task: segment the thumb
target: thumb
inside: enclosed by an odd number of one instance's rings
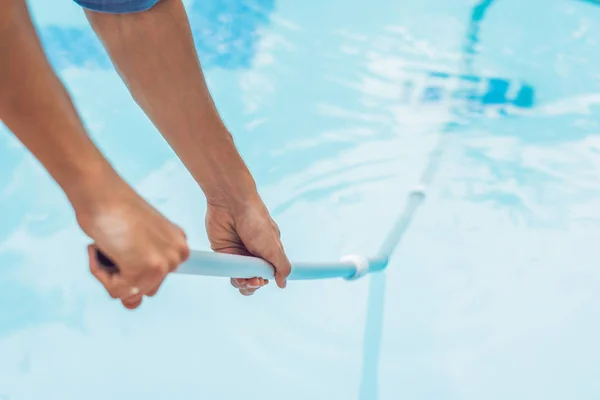
[[[284,289],[287,285],[287,279],[291,271],[291,264],[285,253],[282,245],[279,240],[270,240],[268,247],[257,255],[273,265],[275,272],[275,279],[278,287]]]
[[[279,287],[283,289],[287,286],[287,279],[290,274],[291,270],[291,264],[284,252],[282,248],[276,262],[272,264],[275,266],[276,272],[275,276],[276,282]]]

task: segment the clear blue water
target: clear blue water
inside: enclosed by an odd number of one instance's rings
[[[291,259],[336,259],[349,252],[374,253],[406,203],[409,192],[431,161],[439,165],[426,201],[416,213],[385,274],[359,281],[292,282],[284,292],[269,286],[250,299],[238,295],[225,280],[183,276],[171,276],[158,296],[133,313],[112,302],[87,271],[83,237],[63,196],[43,170],[7,131],[0,138],[0,399],[230,399],[234,398],[295,399],[595,399],[599,397],[600,271],[597,267],[597,239],[600,233],[600,76],[597,59],[600,30],[600,7],[588,0],[402,1],[397,0],[304,2],[265,0],[186,0],[210,90],[282,231]],[[31,0],[31,7],[50,59],[71,92],[91,134],[121,173],[161,210],[185,228],[195,249],[206,249],[203,196],[157,132],[132,101],[77,6],[68,1]]]

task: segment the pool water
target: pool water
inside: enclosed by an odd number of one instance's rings
[[[600,232],[600,76],[597,60],[600,34],[600,7],[591,0],[492,0],[400,1],[396,0],[304,2],[265,0],[187,0],[186,5],[211,91],[279,226],[291,260],[337,259],[346,253],[376,253],[424,172],[431,181],[426,200],[413,216],[386,273],[350,283],[342,280],[290,283],[284,292],[270,285],[250,298],[242,297],[223,279],[171,276],[159,294],[132,313],[112,301],[87,271],[85,243],[63,195],[31,156],[4,128],[0,138],[0,389],[0,400],[79,399],[354,399],[596,399],[600,394],[600,349],[595,342],[600,332],[600,271],[597,267],[597,242]],[[127,180],[164,213],[185,228],[193,248],[206,249],[204,197],[158,133],[133,102],[79,8],[68,1],[29,0],[48,57],[68,87],[93,138]]]

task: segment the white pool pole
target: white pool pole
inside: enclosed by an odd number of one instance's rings
[[[250,278],[257,277],[268,279],[274,278],[274,269],[271,264],[259,258],[254,257],[193,250],[188,260],[181,264],[175,272],[181,274],[220,277]],[[349,280],[357,279],[369,273],[381,271],[387,267],[388,258],[384,256],[369,258],[357,255],[344,256],[340,261],[304,262],[292,262],[292,267],[288,280],[311,280],[337,278],[343,278]],[[114,273],[118,273],[118,267],[107,257],[97,250],[97,259],[104,268]]]

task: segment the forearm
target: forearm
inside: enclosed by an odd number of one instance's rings
[[[13,133],[34,155],[63,189],[72,202],[85,201],[85,187],[94,179],[102,174],[114,175],[113,170],[87,135],[68,94],[47,61],[32,23],[24,0],[0,1],[0,108],[0,118]]]
[[[180,0],[163,0],[153,8],[145,12],[123,15],[115,15],[87,12],[88,18],[107,49],[114,63],[133,96],[178,155],[210,200],[222,201],[228,199],[235,201],[255,192],[255,184],[236,148],[214,105],[205,81],[196,52],[187,16]]]

